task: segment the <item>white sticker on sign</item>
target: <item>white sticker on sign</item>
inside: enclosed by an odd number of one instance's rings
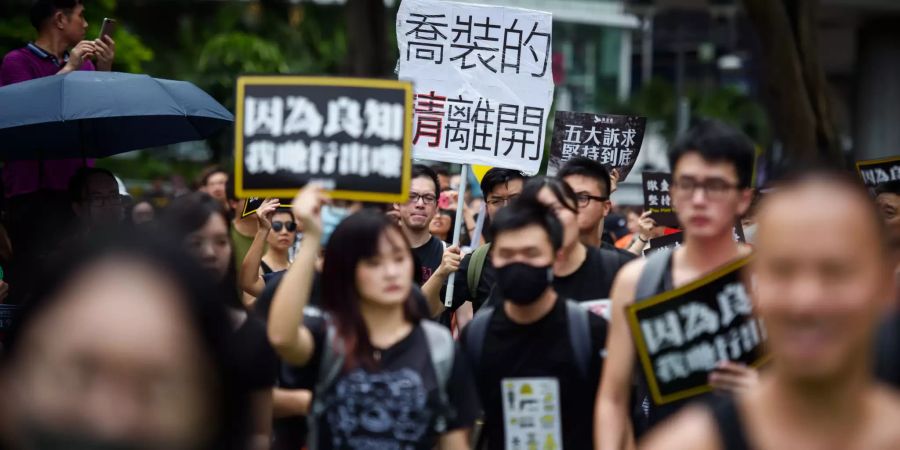
[[[505,449],[510,450],[559,450],[563,448],[561,436],[561,415],[559,391],[559,384],[557,378],[508,378],[501,381],[503,397],[503,414],[505,437]]]

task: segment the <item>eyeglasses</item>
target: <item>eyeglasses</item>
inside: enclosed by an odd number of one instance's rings
[[[507,197],[492,197],[486,201],[492,206],[506,206],[514,200],[519,197],[519,194],[515,194]]]
[[[592,199],[593,200],[598,202],[607,201],[609,197],[599,196],[595,196],[584,193],[581,193],[576,196],[577,202],[579,208],[583,208],[588,207]]]
[[[421,199],[425,205],[431,205],[435,204],[437,199],[435,195],[431,194],[420,194],[413,192],[409,195],[409,204],[415,204]]]
[[[683,178],[672,182],[672,194],[677,197],[684,198],[689,198],[693,197],[697,189],[702,190],[706,198],[713,201],[721,200],[731,191],[738,188],[737,184],[730,183],[726,180],[715,178],[700,181],[690,178]]]
[[[122,196],[118,194],[112,195],[89,196],[85,199],[89,202],[97,206],[110,206],[121,205],[122,201]]]
[[[286,228],[288,232],[293,232],[297,230],[297,226],[295,222],[292,221],[288,222],[276,221],[272,221],[272,230],[276,232],[281,232],[282,228]]]

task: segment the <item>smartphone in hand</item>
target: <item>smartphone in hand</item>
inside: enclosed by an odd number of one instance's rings
[[[115,19],[108,18],[104,18],[101,27],[100,34],[98,38],[102,40],[104,36],[111,36],[114,32],[116,28],[117,23]]]

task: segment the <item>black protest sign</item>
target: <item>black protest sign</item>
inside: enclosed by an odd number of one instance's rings
[[[281,76],[241,76],[237,80],[235,134],[235,170],[236,192],[239,197],[292,198],[298,189],[311,182],[324,185],[332,198],[376,202],[402,202],[408,199],[409,180],[411,163],[410,144],[412,89],[409,82],[364,79]]]
[[[648,245],[648,247],[643,252],[643,256],[647,256],[658,251],[668,248],[676,248],[682,245],[684,237],[683,231],[650,239]]]
[[[554,174],[565,162],[574,157],[582,156],[599,162],[610,170],[618,169],[620,182],[625,180],[632,169],[640,151],[646,126],[646,117],[582,113],[558,111],[555,115],[554,128],[551,144],[551,153],[549,163],[549,173]]]
[[[626,308],[627,316],[644,374],[654,402],[659,405],[688,398],[710,391],[708,376],[720,361],[728,360],[756,367],[764,362],[763,345],[765,333],[761,323],[752,315],[752,306],[740,276],[741,269],[748,263],[749,257],[730,264],[708,276],[682,287],[636,303]]]
[[[260,197],[251,197],[246,200],[241,214],[241,218],[243,218],[255,214],[257,210],[261,207],[265,199],[266,198]],[[279,209],[287,209],[291,208],[291,201],[282,199],[278,201],[280,201]]]
[[[19,307],[15,305],[4,305],[0,304],[0,332],[9,331],[12,327]]]
[[[859,174],[863,181],[868,187],[873,188],[883,183],[891,181],[900,180],[900,156],[857,162],[856,165]]]
[[[671,228],[678,228],[679,224],[678,219],[672,207],[670,191],[671,185],[671,174],[663,172],[643,172],[642,177],[642,181],[644,198],[644,211],[651,211],[651,218],[653,218],[657,225],[665,226]]]

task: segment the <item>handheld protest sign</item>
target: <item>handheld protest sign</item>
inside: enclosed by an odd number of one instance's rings
[[[632,169],[640,151],[646,126],[646,118],[635,116],[624,116],[604,114],[594,114],[558,111],[555,116],[550,158],[548,166],[548,174],[553,175],[565,162],[574,157],[582,156],[599,162],[609,170],[618,169],[620,182],[624,181]]]
[[[864,184],[870,188],[873,188],[883,183],[891,181],[900,180],[900,156],[864,161],[857,161],[856,166],[857,170]]]
[[[237,79],[235,127],[235,182],[237,197],[293,198],[298,189],[313,181],[326,187],[331,198],[378,202],[402,202],[408,199],[411,165],[410,148],[412,88],[409,82],[367,79],[285,76],[242,76]]]
[[[708,276],[680,288],[640,301],[626,308],[626,313],[644,374],[654,403],[660,405],[692,397],[712,390],[707,378],[719,361],[728,360],[757,367],[765,361],[763,350],[765,332],[761,324],[752,314],[752,306],[740,276],[741,269],[750,261],[748,257],[727,265]]]
[[[8,331],[12,328],[13,324],[19,309],[19,306],[15,305],[8,305],[0,304],[0,332]]]
[[[256,212],[262,204],[266,198],[260,197],[249,197],[244,204],[243,209],[241,213],[241,218],[247,217],[256,213]],[[280,199],[279,209],[291,209],[291,200]]]
[[[658,251],[668,248],[676,248],[683,244],[684,235],[683,231],[671,234],[662,236],[655,238],[649,240],[647,248],[644,249],[643,256],[647,256]]]
[[[414,126],[412,138],[414,158],[460,164],[476,164],[517,170],[530,174],[538,173],[543,158],[545,130],[554,92],[551,51],[552,17],[550,13],[509,7],[478,5],[437,0],[402,0],[396,18],[396,29],[399,51],[398,78],[415,84]]]
[[[658,225],[674,228],[680,228],[678,220],[671,203],[671,198],[670,191],[672,179],[670,173],[658,172],[642,172],[642,181],[644,200],[644,211],[651,211],[651,216]]]

